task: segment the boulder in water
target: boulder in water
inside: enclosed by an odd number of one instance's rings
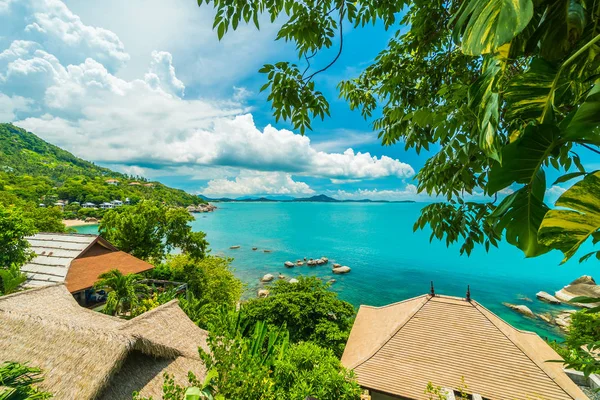
[[[542,314],[537,314],[537,318],[538,317],[545,322],[551,325],[555,325],[554,318],[550,313],[540,313]]]
[[[283,274],[279,274],[278,277],[278,279],[285,279],[285,276]]]
[[[266,274],[261,278],[261,282],[269,282],[273,280],[274,278],[275,277],[271,274]]]
[[[305,264],[304,263],[302,260],[298,260],[296,263],[297,266],[301,266]]]
[[[294,284],[299,282],[297,279],[293,278],[289,280],[289,283]]]
[[[527,306],[523,305],[516,305],[508,303],[502,303],[502,304],[511,309],[527,317],[535,319],[537,317],[536,316]]]
[[[337,268],[341,267],[341,264],[335,263],[333,263],[332,266],[333,268]]]
[[[266,250],[266,249],[262,251],[265,253],[270,253],[273,251],[271,250]]]
[[[291,268],[294,267],[294,263],[290,262],[291,261],[287,261],[284,263],[285,267]]]
[[[259,248],[256,247],[252,247],[252,250],[255,251]]]
[[[324,263],[328,263],[329,261],[330,260],[326,257],[321,257],[321,259]]]
[[[585,297],[600,298],[600,286],[596,285],[594,279],[590,276],[585,275],[575,280],[555,293],[555,297],[559,300],[565,302],[570,302],[573,298],[583,296]],[[571,303],[579,307],[592,308],[600,305],[600,303]]]
[[[269,296],[269,290],[265,289],[262,289],[258,290],[258,297],[261,298],[265,298]]]
[[[553,296],[546,292],[542,291],[541,291],[537,293],[536,292],[536,296],[539,300],[552,304],[561,304],[561,301],[554,296]]]
[[[351,268],[347,266],[342,266],[340,267],[331,269],[334,274],[342,274],[349,273],[351,270]]]
[[[327,282],[330,284],[332,284],[336,282],[336,279],[331,279]]]
[[[231,248],[229,249],[238,249],[242,246],[238,245],[234,245],[229,247]]]

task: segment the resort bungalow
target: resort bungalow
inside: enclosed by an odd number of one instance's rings
[[[458,391],[462,388],[467,392],[470,399],[536,399],[555,400],[588,399],[582,390],[574,383],[563,369],[563,364],[549,360],[560,360],[560,356],[535,333],[517,330],[469,297],[465,298],[441,296],[433,294],[418,297],[382,307],[361,306],[355,321],[342,358],[342,365],[355,370],[359,384],[369,393],[363,397],[375,400],[438,398],[425,393],[428,383],[443,389],[447,399],[459,398]]]
[[[46,233],[39,233],[27,238],[31,250],[35,253],[35,257],[20,269],[28,276],[24,286],[30,288],[44,286],[59,283],[64,283],[66,288],[80,304],[86,305],[93,292],[92,288],[99,275],[113,269],[119,269],[123,274],[134,273],[139,273],[153,269],[152,265],[125,252],[120,251],[107,241],[97,235]]]
[[[105,203],[101,203],[100,206],[101,209],[111,209],[115,207],[113,203],[109,202],[103,202]]]
[[[86,202],[82,204],[82,207],[87,208],[96,208],[96,204],[94,203],[88,202]]]
[[[111,202],[114,206],[115,207],[119,207],[123,205],[123,202],[120,200],[114,200]]]
[[[10,360],[43,369],[44,379],[36,386],[53,394],[53,400],[109,400],[131,399],[133,391],[139,391],[143,397],[162,398],[163,374],[167,373],[173,376],[177,385],[188,385],[187,375],[189,370],[201,381],[205,378],[206,369],[199,357],[198,347],[208,350],[206,343],[207,332],[196,326],[179,307],[176,299],[128,321],[83,308],[75,302],[65,285],[57,284],[0,297],[0,360]]]
[[[110,185],[117,186],[119,185],[119,181],[115,179],[109,179],[105,181],[106,183]]]

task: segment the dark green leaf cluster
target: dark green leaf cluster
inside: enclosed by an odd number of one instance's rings
[[[4,362],[0,367],[0,399],[7,400],[41,400],[48,399],[52,397],[50,393],[42,391],[36,388],[36,384],[40,383],[43,379],[41,369],[30,367],[26,365],[13,362]]]
[[[328,285],[323,283],[315,277],[300,277],[297,283],[279,281],[270,287],[270,295],[266,298],[248,300],[243,307],[244,313],[251,325],[259,321],[264,321],[273,326],[286,326],[290,333],[290,339],[293,343],[310,341],[322,347],[330,349],[339,357],[342,355],[354,318],[355,311],[350,303],[338,299],[337,294],[329,289]]]

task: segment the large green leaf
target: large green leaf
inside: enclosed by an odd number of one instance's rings
[[[545,215],[549,209],[543,202],[543,198],[545,190],[545,178],[543,170],[539,169],[531,185],[525,186],[516,192],[506,197],[489,217],[499,235],[503,232],[508,242],[522,250],[526,257],[534,257],[543,254],[551,249],[538,242],[538,229]]]
[[[483,72],[477,80],[473,83],[469,89],[469,106],[475,109],[478,116],[479,124],[479,145],[486,154],[497,161],[502,162],[500,150],[501,145],[498,132],[499,110],[499,95],[496,89],[496,84],[502,69],[502,61],[496,57],[488,59],[484,65]]]
[[[488,176],[487,193],[492,195],[514,183],[531,185],[538,176],[537,172],[553,150],[557,142],[559,132],[557,127],[553,125],[530,125],[525,128],[524,132],[518,140],[504,147],[502,151],[503,164],[495,163],[492,167]]]
[[[468,55],[477,55],[493,53],[501,46],[511,40],[527,26],[533,15],[533,4],[531,0],[472,0],[465,2],[454,19],[455,24],[453,34],[456,43],[462,42],[462,52]]]
[[[597,83],[591,90],[584,103],[580,106],[567,127],[564,138],[569,139],[576,139],[583,140],[600,145],[600,83]]]
[[[587,176],[560,196],[555,206],[566,208],[549,211],[542,222],[539,233],[539,241],[547,246],[561,250],[565,256],[562,262],[566,262],[590,236],[596,235],[600,228],[600,170]]]
[[[508,120],[520,120],[527,122],[534,120],[541,122],[550,120],[553,114],[553,107],[554,97],[553,82],[558,71],[552,65],[541,59],[534,59],[531,63],[530,67],[526,73],[517,75],[509,84],[505,92],[505,98],[508,104],[508,108],[506,116]]]

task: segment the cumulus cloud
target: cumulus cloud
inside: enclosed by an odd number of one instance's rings
[[[201,189],[200,193],[208,195],[217,195],[222,196],[229,195],[233,195],[280,194],[288,195],[303,194],[313,194],[316,192],[305,183],[293,180],[291,174],[278,172],[243,172],[234,179],[217,179],[209,181],[206,187]]]
[[[391,201],[414,200],[431,200],[427,195],[419,194],[417,192],[417,187],[412,184],[407,184],[405,188],[401,189],[386,190],[370,189],[359,189],[353,192],[342,190],[327,192],[332,196],[340,200],[359,200],[366,199]]]
[[[404,178],[415,175],[410,165],[386,156],[378,157],[348,148],[343,151],[331,151],[332,147],[316,148],[306,136],[268,126],[261,130],[256,127],[252,116],[241,103],[248,94],[247,88],[235,88],[231,101],[220,101],[183,98],[186,85],[177,77],[172,55],[164,51],[153,51],[146,73],[139,78],[127,80],[115,75],[114,70],[129,57],[115,33],[86,25],[59,0],[26,0],[5,6],[18,20],[21,16],[26,24],[5,50],[0,49],[0,102],[5,106],[3,117],[82,157],[93,161],[139,168],[145,170],[218,167],[247,171],[277,172],[277,174],[240,175],[240,180],[229,181],[225,178],[215,178],[212,184],[233,187],[254,186],[258,188],[274,187],[278,190],[311,190],[303,182],[294,182],[291,176],[310,176],[330,179],[335,182],[393,177]]]

